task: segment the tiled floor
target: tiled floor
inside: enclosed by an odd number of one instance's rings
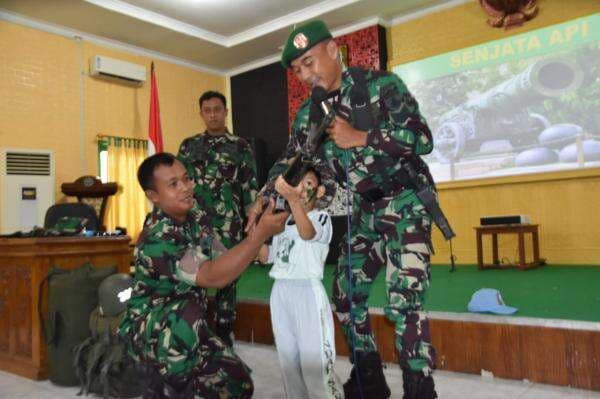
[[[438,371],[435,375],[436,386],[440,399],[499,399],[504,398],[517,399],[600,398],[600,392],[596,392],[537,384],[525,381],[504,380],[465,374]],[[236,345],[240,357],[246,361],[253,370],[253,377],[255,384],[255,399],[277,399],[285,397],[281,384],[276,352],[273,347],[255,344],[241,343]],[[57,387],[48,381],[36,382],[0,371],[0,399],[55,399],[82,398],[77,396],[78,389]],[[392,398],[402,398],[402,382],[400,370],[397,366],[389,365],[385,372],[392,391]],[[336,370],[341,379],[345,380],[348,376],[351,368],[347,358],[340,357],[336,364]]]

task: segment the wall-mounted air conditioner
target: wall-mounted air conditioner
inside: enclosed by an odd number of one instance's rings
[[[29,231],[35,226],[42,227],[46,211],[55,201],[55,178],[53,152],[46,150],[29,150],[0,148],[0,234],[8,234],[18,231]]]
[[[142,84],[146,79],[146,69],[144,66],[127,62],[104,56],[97,55],[90,58],[90,74],[93,76],[98,76],[122,79],[127,81]]]

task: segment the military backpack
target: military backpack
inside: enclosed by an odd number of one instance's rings
[[[117,331],[126,310],[126,303],[131,295],[132,287],[132,279],[126,274],[114,274],[103,281],[98,290],[99,306],[89,315],[89,325],[90,337],[74,348],[73,359],[73,364],[81,389],[79,394],[97,393],[104,397],[129,398],[140,396],[143,390],[143,379],[133,360],[128,356],[126,346]]]
[[[76,269],[66,270],[54,266],[41,283],[39,288],[38,307],[41,327],[47,344],[48,360],[48,376],[53,383],[66,386],[75,386],[78,382],[72,364],[72,358],[73,348],[89,337],[90,333],[87,326],[90,313],[98,304],[98,298],[97,291],[100,284],[107,276],[116,273],[116,267],[96,268],[88,263]],[[42,299],[44,298],[43,291],[46,283],[48,287],[48,318],[44,318]]]

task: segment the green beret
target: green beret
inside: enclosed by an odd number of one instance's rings
[[[302,55],[317,44],[327,39],[333,38],[325,23],[319,20],[315,20],[294,29],[289,36],[284,47],[281,60],[282,64],[285,68],[289,68],[291,66],[291,62]]]

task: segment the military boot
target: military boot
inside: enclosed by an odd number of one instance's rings
[[[184,384],[165,384],[165,399],[194,399],[195,395],[193,381],[190,381]]]
[[[234,339],[233,326],[228,323],[217,323],[215,330],[216,335],[229,347],[233,347]]]
[[[409,370],[403,369],[403,382],[404,394],[403,399],[434,399],[438,397],[434,387],[434,382],[431,375],[426,376],[421,372],[417,372]]]
[[[357,359],[355,359],[355,364],[350,374],[350,378],[344,385],[345,399],[386,399],[390,397],[391,393],[384,376],[382,362],[380,356],[377,352],[369,352],[367,353],[357,352]]]
[[[179,377],[171,376],[164,379],[164,399],[194,399],[194,391],[195,389],[194,384],[194,380],[189,378],[183,377]]]
[[[164,399],[164,384],[162,376],[159,373],[154,366],[147,363],[144,362],[136,364],[136,367],[139,372],[142,379],[144,380],[145,388],[142,395],[142,399]]]

